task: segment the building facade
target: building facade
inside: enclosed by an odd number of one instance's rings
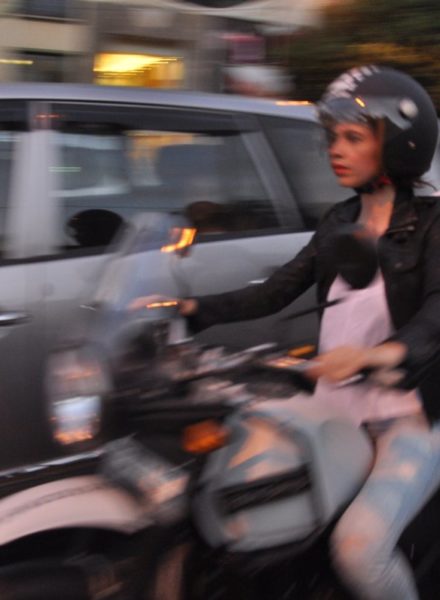
[[[300,25],[313,23],[317,12],[294,12],[290,0],[252,0],[230,8],[208,8],[183,0],[2,0],[0,11],[0,81],[23,80],[28,81],[86,82],[107,85],[128,85],[167,88],[197,89],[208,91],[224,90],[231,77],[231,67],[234,75],[240,72],[240,65],[244,65],[243,73],[248,77],[250,72],[246,65],[265,64],[265,41],[272,27],[281,27],[280,23],[269,22],[277,15],[279,20],[291,16],[291,23],[284,23],[283,27],[295,28],[295,14]],[[297,0],[298,6],[312,0]]]

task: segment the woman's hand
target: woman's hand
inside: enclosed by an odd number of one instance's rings
[[[147,296],[137,297],[131,301],[128,307],[131,310],[162,308],[176,306],[179,313],[183,316],[190,316],[195,314],[198,309],[198,301],[194,299],[184,299],[172,298],[160,295],[151,295]]]
[[[191,316],[197,313],[199,305],[197,300],[193,299],[179,299],[178,302],[178,309],[179,313],[183,316]]]
[[[340,382],[359,373],[362,369],[369,368],[374,368],[388,372],[398,366],[404,359],[407,353],[407,349],[405,345],[399,342],[386,342],[372,348],[367,348],[355,346],[342,346],[323,354],[317,356],[313,361],[313,366],[307,370],[307,375],[311,378],[316,380],[322,377],[332,382]]]

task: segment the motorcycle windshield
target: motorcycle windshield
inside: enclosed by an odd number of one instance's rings
[[[181,297],[183,286],[179,279],[178,262],[191,243],[195,233],[182,219],[165,214],[145,213],[137,217],[123,237],[105,268],[88,303],[83,306],[89,314],[87,319],[82,318],[83,340],[101,349],[110,361],[115,361],[132,350],[133,339],[143,337],[146,350],[150,343],[150,353],[155,354],[157,349],[152,346],[171,340],[160,340],[160,336],[169,337],[170,324],[175,321],[178,314],[177,307],[177,299]]]

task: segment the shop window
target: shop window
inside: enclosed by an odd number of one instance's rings
[[[22,52],[20,56],[22,63],[20,66],[20,80],[24,81],[45,82],[62,82],[65,78],[65,70],[67,58],[61,54],[52,53]]]
[[[69,18],[72,7],[76,3],[69,0],[19,0],[16,4],[15,12],[23,15],[24,16],[46,19],[65,19]]]
[[[94,63],[94,73],[95,83],[102,85],[108,85],[162,88],[181,88],[184,78],[184,62],[179,56],[136,54],[103,53],[96,55]]]

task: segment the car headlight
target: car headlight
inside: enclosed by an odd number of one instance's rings
[[[98,437],[102,428],[103,405],[104,399],[111,389],[110,380],[103,362],[92,348],[80,347],[65,350],[55,353],[49,358],[46,383],[47,390],[50,422],[54,439],[62,445],[85,443],[90,442]]]

